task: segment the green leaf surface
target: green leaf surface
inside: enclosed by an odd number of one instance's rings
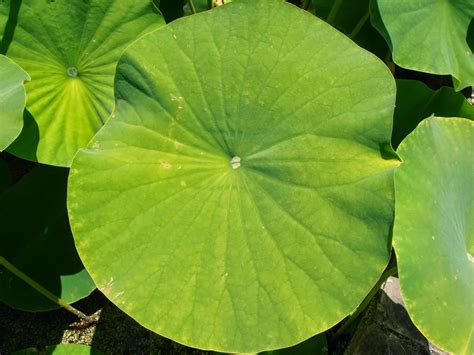
[[[390,49],[391,52],[393,48],[390,37],[386,28],[383,22],[380,14],[379,5],[377,0],[370,0],[369,8],[371,23],[374,28],[377,29],[380,34],[385,40]]]
[[[75,249],[68,222],[66,204],[66,188],[68,172],[66,169],[44,166],[38,166],[0,196],[0,223],[1,227],[0,254],[17,268],[58,297],[70,304],[88,295],[96,287],[83,267]],[[57,304],[49,300],[7,270],[2,267],[0,274],[0,300],[14,308],[30,311],[42,311],[60,308]]]
[[[59,344],[57,345],[47,346],[46,349],[30,348],[14,352],[13,355],[26,355],[33,354],[52,355],[50,354],[59,355],[85,355],[94,354],[99,355],[103,354],[103,353],[89,346],[80,344]]]
[[[474,122],[460,118],[438,118],[432,117],[422,122],[415,131],[404,140],[397,151],[403,161],[395,176],[396,196],[396,213],[393,242],[397,255],[402,294],[411,318],[419,330],[438,347],[456,354],[472,354],[474,350],[473,318],[472,307],[474,303],[474,219],[473,168],[474,164],[473,147]]]
[[[461,93],[455,92],[452,88],[444,87],[436,91],[432,90],[420,81],[412,80],[402,80],[400,79],[396,81],[397,85],[397,93],[396,106],[394,116],[394,128],[392,134],[392,144],[395,149],[400,143],[409,133],[413,131],[422,120],[429,117],[433,114],[438,117],[458,117],[474,119],[474,108],[465,98]]]
[[[22,158],[59,166],[69,166],[78,149],[85,146],[108,118],[114,107],[113,82],[117,60],[128,45],[142,35],[159,27],[164,22],[150,0],[97,0],[77,1],[57,0],[53,2],[41,0],[29,0],[22,3],[13,41],[7,54],[26,70],[31,76],[32,80],[26,85],[27,95],[27,108],[33,119],[25,120],[25,126],[19,138],[9,151]]]
[[[69,181],[68,203],[70,220],[78,251],[90,274],[107,297],[141,324],[165,336],[194,347],[227,352],[255,352],[291,346],[333,326],[356,308],[384,270],[389,258],[388,236],[393,217],[393,171],[398,162],[388,149],[396,86],[386,65],[327,24],[307,12],[285,2],[242,0],[174,22],[144,37],[129,48],[119,62],[116,83],[116,114],[85,149],[80,151],[74,160]],[[341,93],[351,91],[350,97]]]
[[[4,31],[5,33],[5,26],[7,25],[8,17],[8,13],[10,10],[10,0],[6,0],[8,1],[0,1],[0,41],[1,43],[3,36]]]
[[[315,336],[301,343],[289,348],[280,349],[261,353],[259,354],[263,355],[311,355],[328,355],[328,346],[326,336],[324,332]]]
[[[245,355],[258,355],[256,354],[265,355],[298,355],[302,354],[321,355],[328,355],[328,345],[326,335],[326,333],[320,333],[300,343],[290,347],[281,349],[266,351],[258,353],[245,353]],[[217,355],[223,353],[217,352],[213,353]]]
[[[25,107],[26,101],[24,82],[30,79],[29,75],[20,67],[4,55],[0,55],[0,108],[0,152],[5,149],[17,138],[21,131],[23,126],[23,112]]]
[[[8,19],[10,4],[10,0],[0,0],[0,41],[1,43],[5,29]]]
[[[393,58],[395,63],[402,67],[427,73],[452,75],[456,90],[474,85],[474,56],[466,40],[469,25],[474,15],[474,2],[470,0],[377,0],[381,19],[386,29],[380,29],[382,34],[387,31],[393,50]]]

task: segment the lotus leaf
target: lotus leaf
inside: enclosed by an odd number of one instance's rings
[[[434,115],[440,117],[461,117],[474,119],[474,108],[465,98],[461,93],[457,93],[451,88],[447,87],[443,87],[438,90],[434,91],[421,82],[413,80],[404,80],[400,79],[396,81],[397,85],[397,93],[396,106],[394,116],[394,127],[392,135],[392,145],[396,148],[405,137],[424,119]]]
[[[468,27],[474,16],[474,2],[470,0],[377,0],[380,19],[385,28],[379,28],[382,34],[388,37],[393,50],[393,59],[400,67],[436,74],[448,74],[453,76],[455,88],[459,90],[465,87],[474,85],[474,56],[467,42]]]
[[[0,55],[0,108],[0,124],[1,128],[0,133],[0,152],[5,149],[15,140],[22,130],[23,124],[23,113],[26,101],[24,83],[25,81],[30,79],[29,75],[21,68],[11,60],[4,55]]]
[[[389,237],[393,216],[393,170],[400,163],[389,147],[396,83],[383,62],[313,15],[286,2],[270,0],[242,0],[174,22],[140,39],[127,50],[119,62],[116,79],[116,111],[110,121],[74,159],[69,180],[68,205],[71,225],[81,259],[102,292],[136,321],[162,335],[193,347],[228,352],[255,352],[291,346],[329,328],[351,313],[361,302],[383,272],[390,256]]]
[[[30,0],[22,2],[13,40],[7,54],[27,71],[33,79],[26,85],[27,97],[27,108],[33,118],[25,121],[25,126],[19,138],[9,151],[22,158],[59,166],[69,166],[78,149],[85,146],[108,118],[114,106],[113,83],[117,60],[128,45],[142,35],[162,25],[163,20],[150,0],[95,0],[75,1],[59,0],[53,1]]]
[[[472,354],[474,350],[473,319],[472,306],[474,302],[474,195],[472,186],[474,161],[472,152],[473,148],[474,121],[458,118],[441,118],[431,117],[420,124],[400,145],[397,151],[403,161],[395,176],[396,196],[396,212],[393,241],[397,256],[402,295],[411,318],[419,330],[438,347],[456,354]]]

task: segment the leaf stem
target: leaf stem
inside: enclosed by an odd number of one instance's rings
[[[78,317],[88,322],[92,322],[91,318],[67,303],[60,298],[56,296],[38,283],[32,279],[8,261],[2,256],[0,256],[0,265],[4,265],[7,270],[8,270],[23,281],[40,293],[47,298],[53,302],[64,308]]]
[[[308,10],[312,0],[303,0],[301,8],[307,10]]]
[[[326,20],[329,24],[333,24],[334,20],[337,15],[342,4],[342,0],[335,0],[328,16]]]
[[[369,9],[368,7],[367,9],[363,16],[356,25],[353,30],[350,34],[349,37],[352,39],[354,39],[358,34],[362,28],[365,24],[368,19],[370,14]]]
[[[397,266],[392,266],[384,271],[384,272],[379,279],[376,284],[371,290],[364,300],[351,315],[349,319],[339,328],[335,334],[337,337],[344,333],[347,329],[360,315],[367,307],[370,303],[372,299],[377,293],[384,282],[391,276],[397,274],[398,270]]]
[[[193,0],[187,0],[189,6],[192,13],[192,14],[196,14],[197,11],[196,10],[195,6],[193,2]]]
[[[387,65],[391,60],[392,54],[390,48],[389,48],[385,56],[384,61]]]

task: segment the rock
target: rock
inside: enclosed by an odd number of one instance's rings
[[[375,355],[410,355],[429,354],[443,355],[449,354],[437,348],[427,340],[413,324],[407,312],[400,293],[399,280],[391,276],[384,284],[380,292],[376,295],[365,313],[362,317],[348,346],[344,353],[348,355],[354,354]]]

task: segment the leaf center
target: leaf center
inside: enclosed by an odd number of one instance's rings
[[[235,156],[231,159],[230,163],[233,169],[236,169],[240,167],[241,158],[239,156]]]
[[[72,78],[76,78],[78,75],[78,70],[74,67],[69,67],[67,70],[67,72],[68,76]]]

